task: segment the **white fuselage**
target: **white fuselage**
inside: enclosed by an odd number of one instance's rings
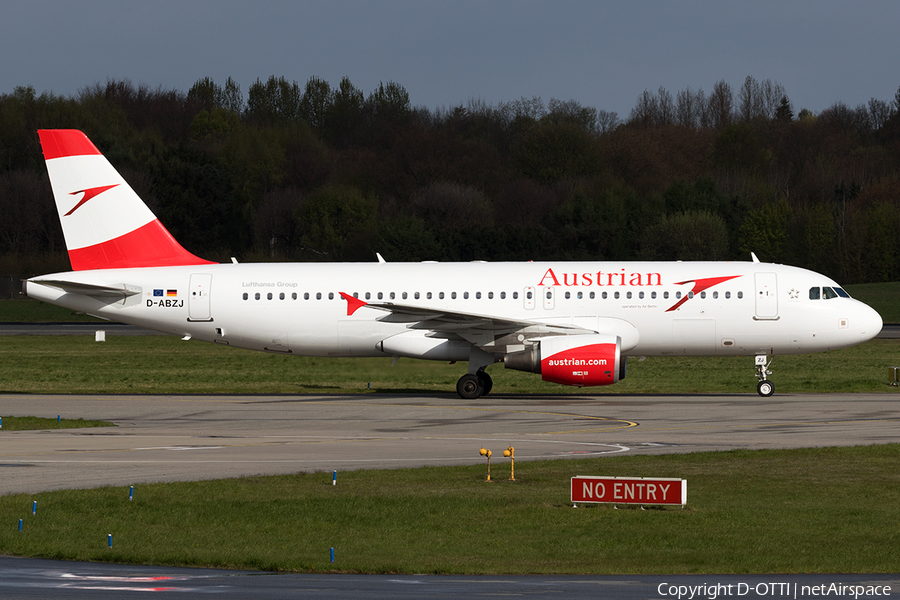
[[[794,267],[752,262],[577,262],[473,263],[301,263],[231,264],[91,270],[40,276],[27,281],[28,296],[116,321],[236,347],[313,356],[371,356],[402,355],[446,359],[448,355],[418,352],[415,342],[386,353],[377,345],[388,338],[428,328],[415,320],[392,322],[387,312],[366,306],[350,312],[341,291],[369,304],[386,304],[576,328],[621,336],[623,355],[744,355],[809,353],[850,346],[875,337],[883,323],[873,308],[843,295],[833,297],[838,284],[817,273]],[[44,280],[126,288],[132,291],[123,297],[82,294],[40,282]],[[496,352],[517,351],[519,346],[498,347]]]

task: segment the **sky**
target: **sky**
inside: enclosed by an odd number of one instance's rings
[[[490,104],[527,98],[570,100],[626,118],[641,92],[666,87],[673,95],[683,89],[711,91],[716,81],[725,80],[736,93],[747,76],[782,84],[797,113],[803,107],[817,113],[840,101],[852,107],[874,98],[891,102],[900,85],[900,3],[895,0],[844,1],[770,0],[739,1],[599,0],[329,0],[325,1],[223,0],[4,0],[0,6],[0,94],[11,94],[17,86],[32,86],[36,91],[71,97],[91,84],[126,79],[137,85],[186,91],[198,80],[208,76],[221,85],[230,76],[239,84],[246,100],[249,85],[273,75],[303,84],[313,75],[336,86],[344,76],[367,95],[381,82],[396,81],[408,91],[413,107],[449,108],[477,100]]]

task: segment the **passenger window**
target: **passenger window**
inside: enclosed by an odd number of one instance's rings
[[[451,299],[455,299],[454,300],[457,298],[457,294],[455,291],[451,293]]]
[[[469,292],[465,291],[463,295],[463,299],[469,299]]]
[[[445,296],[444,292],[440,292],[439,295],[439,299],[443,300]]]
[[[653,291],[652,293],[651,291],[651,299],[656,299],[657,297],[657,292]]]
[[[680,291],[677,291],[674,298],[679,299],[683,296],[682,295]]]
[[[663,296],[664,299],[668,299],[669,297],[669,293],[668,291],[664,291]]]
[[[426,297],[426,299],[431,300],[432,298],[432,292],[427,292]]]
[[[565,299],[570,299],[571,297],[571,296],[570,292],[566,291],[565,294]]]
[[[518,292],[516,291],[517,292],[513,292],[513,299],[518,299]]]
[[[814,287],[809,289],[809,299],[812,300],[816,300],[820,299],[820,288],[816,287]]]
[[[394,300],[396,296],[395,293],[396,292],[390,292],[389,296],[391,300]]]
[[[378,292],[377,294],[377,298],[378,300],[382,300],[383,298],[383,294],[382,292]]]
[[[243,293],[243,300],[248,300],[249,296],[247,292]]]
[[[366,292],[365,294],[365,298],[366,300],[370,300],[371,298],[371,294],[370,292]],[[333,294],[330,293],[329,295],[329,299],[332,299],[333,295]]]
[[[577,297],[579,300],[583,299],[583,292],[579,291],[577,294]]]
[[[481,299],[481,292],[476,292],[476,299]]]
[[[319,293],[316,293],[316,298],[317,300],[321,300],[322,299],[322,295],[321,292],[317,292]],[[353,295],[356,296],[356,294]]]
[[[255,300],[260,300],[261,296],[259,292],[255,293]]]
[[[333,300],[334,298],[334,294],[333,292],[329,292],[328,297],[329,300]],[[368,298],[368,293],[367,295],[367,300]]]
[[[639,299],[644,299],[645,294],[642,290],[640,293],[639,291]]]
[[[700,293],[701,300],[706,298],[706,292],[704,291]]]
[[[418,291],[414,293],[414,297],[416,300],[420,299],[420,294]]]
[[[593,300],[594,298],[595,300],[595,292],[591,291],[589,295],[589,298]]]
[[[695,292],[692,291],[688,292],[688,297],[689,299],[693,299],[694,297],[694,293]]]
[[[268,294],[267,292],[267,298],[268,300],[272,300],[273,299],[273,295],[270,291]]]
[[[304,293],[304,300],[309,300],[310,296],[308,292]],[[257,300],[258,298],[258,293],[257,295]]]
[[[402,299],[405,300],[408,298],[408,293],[406,292],[402,292]]]
[[[282,291],[279,295],[279,299],[282,300],[286,299],[285,298],[285,295]]]
[[[500,293],[500,299],[505,299],[506,297],[506,293],[505,291]]]
[[[529,300],[533,299],[532,298],[532,292],[530,291],[528,291],[526,295],[526,298]]]
[[[620,292],[616,291],[614,294],[614,298],[617,299],[621,298],[620,297]]]
[[[632,299],[632,292],[630,291],[626,293],[626,298],[628,299]]]
[[[731,295],[731,293],[730,291],[726,291],[725,294],[725,299],[730,299]]]
[[[488,292],[488,299],[493,299],[494,295],[494,293],[492,292]]]
[[[740,290],[737,294],[737,298],[740,299],[744,298],[743,297],[743,292],[741,291]]]
[[[298,296],[296,292],[293,292],[292,295],[292,300],[297,300]]]
[[[602,291],[602,299],[604,300],[608,299],[608,293],[604,291],[603,293]]]

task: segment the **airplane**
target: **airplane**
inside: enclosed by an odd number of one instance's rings
[[[773,356],[826,351],[855,345],[876,337],[883,324],[878,312],[851,297],[833,280],[803,268],[759,262],[755,255],[747,262],[547,262],[388,263],[379,255],[372,263],[213,263],[190,253],[179,244],[85,134],[76,130],[39,130],[39,136],[73,271],[33,277],[22,283],[26,296],[99,317],[207,342],[274,353],[326,357],[406,357],[444,361],[468,361],[468,369],[455,386],[460,397],[472,400],[490,392],[493,384],[485,368],[500,362],[507,368],[539,374],[543,380],[584,388],[613,384],[625,377],[628,356],[754,356],[758,394],[766,398],[774,393],[769,367]]]

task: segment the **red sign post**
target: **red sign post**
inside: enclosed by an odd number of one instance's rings
[[[685,505],[687,501],[687,481],[683,479],[669,478],[637,478],[586,476],[576,476],[571,478],[571,502],[576,503],[597,503],[659,505]]]

